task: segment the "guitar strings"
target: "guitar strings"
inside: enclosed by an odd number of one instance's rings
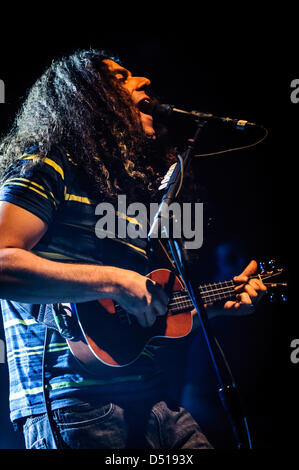
[[[213,289],[213,288],[209,290],[205,287],[206,290],[203,290],[203,287],[200,288],[203,297],[215,296],[228,293],[228,291],[235,292],[235,287],[229,286],[224,286],[224,287]],[[177,291],[178,292],[174,292],[172,296],[171,301],[181,300],[188,297],[188,293],[187,295],[183,290],[183,292]]]
[[[202,286],[199,288],[201,292],[202,291],[203,294],[216,293],[224,290],[231,289],[236,284],[232,284],[229,286],[224,286],[216,288],[211,284],[209,285]],[[186,294],[180,291],[174,291],[172,295],[173,298],[178,298],[189,294]],[[230,282],[232,281],[228,281],[226,282]],[[215,286],[217,285],[215,284],[214,284]],[[207,288],[211,287],[210,288],[210,289]]]
[[[225,298],[229,298],[227,294],[236,294],[234,281],[224,281],[221,283],[212,283],[199,287],[202,292],[202,297],[204,301],[221,300]],[[185,306],[191,305],[192,303],[187,294],[181,291],[177,291],[172,294],[171,300],[168,305],[169,307],[174,306],[187,304]],[[273,276],[273,273],[267,275],[255,276],[249,276],[249,279],[256,279],[260,277],[263,280]],[[229,285],[223,286],[216,288],[216,284],[231,284]]]
[[[228,299],[232,297],[236,292],[236,285],[233,280],[228,281],[223,281],[219,283],[212,283],[201,286],[199,288],[201,292],[202,300],[206,302]],[[182,290],[172,292],[170,300],[168,304],[168,310],[177,313],[183,312],[183,310],[189,310],[195,308],[185,289],[180,289]],[[276,276],[280,274],[280,272],[275,273],[271,272],[266,274],[262,274],[257,276],[249,276],[249,279],[258,279],[265,280],[272,277]],[[219,287],[215,287],[218,285]]]
[[[183,295],[179,297],[179,301],[175,300],[169,302],[168,307],[173,310],[182,307],[192,307],[193,305],[192,301],[185,295]],[[229,291],[215,294],[203,295],[202,298],[205,302],[213,301],[218,300],[228,299],[230,296],[229,294],[233,295],[236,293],[234,288]]]

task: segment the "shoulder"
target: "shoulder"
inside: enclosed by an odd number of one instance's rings
[[[56,146],[51,147],[51,149],[45,153],[40,151],[39,145],[31,145],[22,155],[9,165],[5,172],[1,176],[2,183],[15,175],[25,175],[28,177],[35,175],[42,174],[42,175],[56,178],[62,181],[68,180],[79,170],[74,158],[72,158],[70,154]]]

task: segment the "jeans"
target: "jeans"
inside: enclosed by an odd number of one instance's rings
[[[186,410],[172,403],[164,401],[155,402],[137,401],[123,404],[117,403],[103,403],[95,405],[85,402],[53,411],[53,418],[60,443],[58,448],[69,449],[89,449],[93,448],[102,449],[208,449],[212,447],[202,432],[197,423]],[[23,427],[26,449],[52,449],[56,447],[46,413],[28,418]]]

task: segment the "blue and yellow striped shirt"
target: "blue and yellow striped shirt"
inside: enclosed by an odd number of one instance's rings
[[[91,200],[88,187],[84,187],[79,169],[68,154],[64,155],[57,148],[46,158],[40,159],[34,147],[7,169],[4,184],[0,190],[0,200],[9,202],[28,210],[48,224],[48,231],[32,251],[36,255],[61,262],[101,264],[111,265],[134,270],[145,275],[147,271],[146,240],[140,238],[132,239],[98,239],[95,234],[95,226],[98,218],[95,214],[95,207],[99,201]],[[2,299],[1,304],[6,339],[10,384],[10,409],[12,421],[28,416],[44,412],[42,381],[42,362],[45,326],[36,320],[41,306],[37,304],[23,304]],[[87,397],[142,390],[155,386],[159,371],[156,365],[155,356],[150,348],[146,350],[138,364],[129,368],[108,368],[101,377],[92,376],[83,370],[70,352],[64,338],[56,331],[51,339],[47,353],[47,367],[51,401],[53,409],[73,404]],[[127,223],[135,223],[131,219]]]

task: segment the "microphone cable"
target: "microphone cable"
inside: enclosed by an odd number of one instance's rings
[[[247,145],[229,148],[214,152],[205,153],[199,154],[195,154],[194,157],[211,156],[218,155],[234,151],[241,150],[249,148],[256,146],[264,141],[265,141],[269,134],[269,133],[268,129],[262,126],[260,126],[264,131],[264,135],[258,140],[253,143]]]

